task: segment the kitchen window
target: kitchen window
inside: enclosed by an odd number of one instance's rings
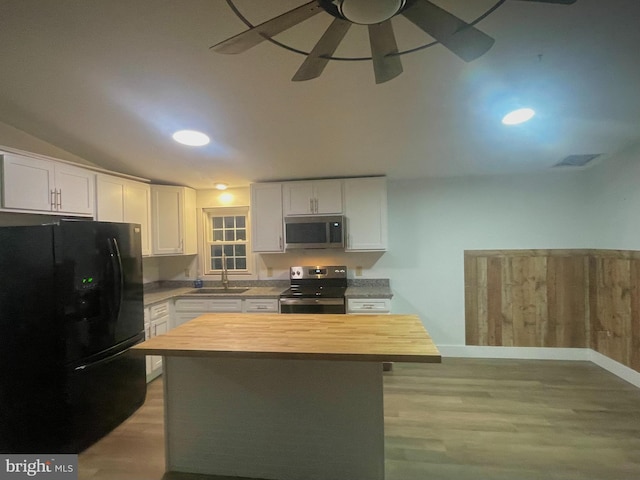
[[[205,274],[216,274],[222,271],[224,262],[227,271],[231,273],[249,273],[250,249],[249,238],[248,207],[241,208],[218,208],[205,210],[206,215],[207,231],[205,239],[206,244],[205,251]]]

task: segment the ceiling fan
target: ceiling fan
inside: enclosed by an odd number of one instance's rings
[[[326,12],[335,18],[321,37],[293,77],[292,81],[302,81],[317,78],[321,74],[352,24],[367,25],[376,84],[391,80],[402,73],[403,69],[391,21],[394,16],[402,15],[457,56],[467,62],[480,57],[492,47],[494,39],[476,28],[428,0],[313,0],[210,47],[217,52],[227,54],[241,53],[321,12]],[[577,0],[518,0],[532,2],[570,5]]]

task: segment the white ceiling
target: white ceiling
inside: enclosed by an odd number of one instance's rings
[[[104,167],[164,182],[208,189],[215,180],[240,185],[263,180],[383,174],[395,179],[537,171],[546,170],[569,154],[605,153],[604,159],[640,138],[640,27],[640,0],[579,0],[572,7],[510,0],[476,26],[497,40],[491,51],[468,65],[440,45],[402,56],[405,73],[388,83],[375,85],[371,62],[330,62],[321,78],[306,82],[289,81],[305,57],[266,42],[240,55],[220,55],[208,47],[246,29],[224,0],[0,0],[0,120]],[[297,48],[310,51],[332,18],[323,12],[277,37]],[[254,25],[302,4],[306,0],[235,0],[237,7]],[[531,123],[517,127],[501,126],[499,106],[504,98],[518,99],[536,107],[539,113]],[[469,22],[495,4],[496,0],[437,0],[433,1]],[[400,16],[392,20],[401,51],[432,40]],[[366,27],[353,27],[335,55],[343,56],[369,56]],[[214,142],[201,149],[179,146],[169,137],[173,131],[191,127],[208,133]]]

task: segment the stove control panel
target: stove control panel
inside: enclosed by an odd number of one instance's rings
[[[346,266],[294,266],[290,268],[290,279],[312,279],[335,278],[347,278],[347,270]]]

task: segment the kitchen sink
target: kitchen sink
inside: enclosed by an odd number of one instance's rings
[[[249,290],[251,288],[247,287],[246,288],[240,287],[225,288],[223,287],[218,287],[214,288],[200,288],[193,290],[188,293],[195,294],[238,294],[243,293]]]

